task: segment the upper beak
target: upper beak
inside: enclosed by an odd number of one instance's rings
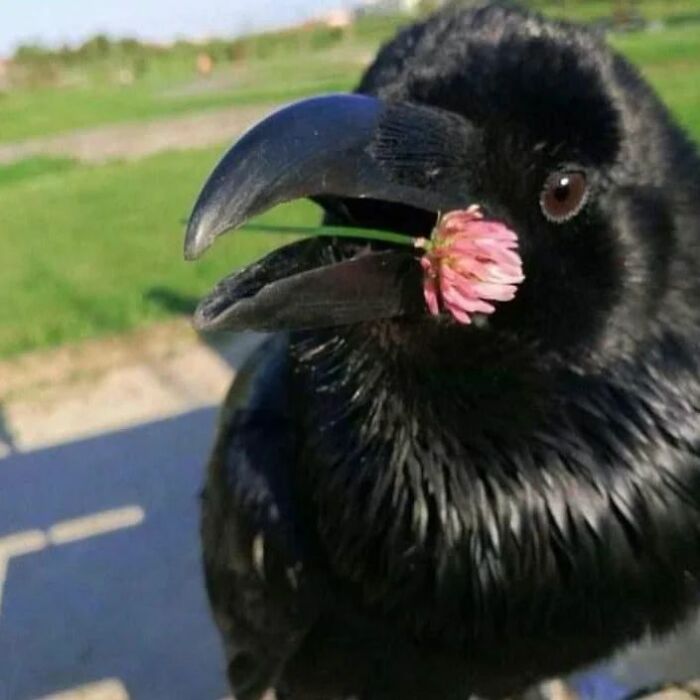
[[[476,129],[452,113],[410,104],[391,104],[363,95],[334,95],[306,100],[283,109],[252,128],[228,151],[207,180],[190,216],[185,241],[185,258],[192,260],[200,256],[221,234],[280,203],[303,197],[333,197],[379,200],[436,213],[464,207],[472,202],[468,189],[468,171]],[[422,312],[421,271],[415,255],[407,249],[377,252],[358,245],[333,245],[316,240],[288,245],[222,282],[200,306],[194,320],[200,328],[263,329],[323,327]]]

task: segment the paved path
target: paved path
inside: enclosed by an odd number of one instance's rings
[[[27,454],[16,454],[0,462],[0,559],[6,568],[0,614],[0,697],[4,700],[32,700],[96,683],[103,694],[106,683],[114,697],[149,700],[217,700],[226,695],[221,654],[205,601],[198,554],[197,498],[204,460],[214,431],[215,408],[204,408],[174,417]],[[84,700],[100,697],[93,688]]]
[[[0,458],[0,700],[219,700],[227,694],[220,648],[205,601],[198,547],[198,493],[215,426],[218,405],[236,369],[261,338],[253,335],[212,339],[206,343],[169,326],[158,343],[144,343],[115,366],[95,376],[99,363],[94,361],[89,381],[79,377],[60,387],[16,383],[4,406],[5,458]],[[89,353],[71,352],[75,366],[89,364],[88,354],[119,357],[119,343],[96,343]],[[76,373],[65,360],[64,381]],[[14,367],[41,365],[36,357]]]
[[[188,321],[177,321],[123,335],[35,353],[0,363],[0,454],[34,450],[184,413],[201,407],[220,405],[235,370],[263,336],[252,334],[210,336],[205,343],[192,331]]]
[[[35,156],[70,157],[87,163],[99,163],[115,159],[134,160],[163,151],[192,149],[213,146],[233,139],[249,126],[274,109],[275,105],[240,106],[205,111],[178,117],[109,125],[69,132],[52,136],[31,139],[20,142],[0,145],[0,166]]]

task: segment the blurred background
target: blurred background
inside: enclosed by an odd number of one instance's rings
[[[231,237],[197,265],[182,262],[182,227],[200,186],[226,145],[250,124],[283,103],[312,94],[351,90],[383,41],[400,27],[437,8],[440,0],[257,0],[119,0],[23,0],[0,3],[0,559],[0,700],[167,698],[218,700],[226,696],[222,660],[203,596],[197,540],[197,493],[220,401],[235,370],[259,339],[253,335],[198,338],[189,328],[188,315],[199,297],[223,275],[280,243],[274,235]],[[589,23],[641,69],[691,135],[700,141],[700,0],[532,0],[524,3],[550,15]],[[274,210],[262,219],[269,224],[312,224],[318,215],[311,204],[297,203]],[[700,644],[686,653],[700,659]]]

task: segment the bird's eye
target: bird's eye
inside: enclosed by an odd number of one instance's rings
[[[549,175],[544,185],[540,199],[540,206],[545,217],[552,222],[561,223],[568,221],[579,213],[585,204],[588,196],[588,187],[585,173],[574,171],[558,171]]]

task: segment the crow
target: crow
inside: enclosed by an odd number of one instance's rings
[[[417,238],[429,236],[440,214],[479,206],[483,216],[517,234],[524,278],[514,299],[461,323],[443,308],[432,314],[423,297],[424,272],[419,249],[359,238],[310,238],[288,244],[220,282],[194,313],[198,328],[272,332],[235,380],[225,403],[203,494],[202,531],[206,587],[224,644],[230,685],[238,700],[255,700],[271,689],[291,700],[505,697],[599,662],[646,635],[670,634],[697,609],[700,596],[700,160],[694,146],[635,68],[586,29],[501,3],[449,8],[402,31],[381,50],[354,94],[319,96],[288,106],[251,129],[228,151],[203,187],[188,224],[184,256],[195,260],[223,233],[282,202],[309,197],[323,208],[328,224],[389,230]]]

